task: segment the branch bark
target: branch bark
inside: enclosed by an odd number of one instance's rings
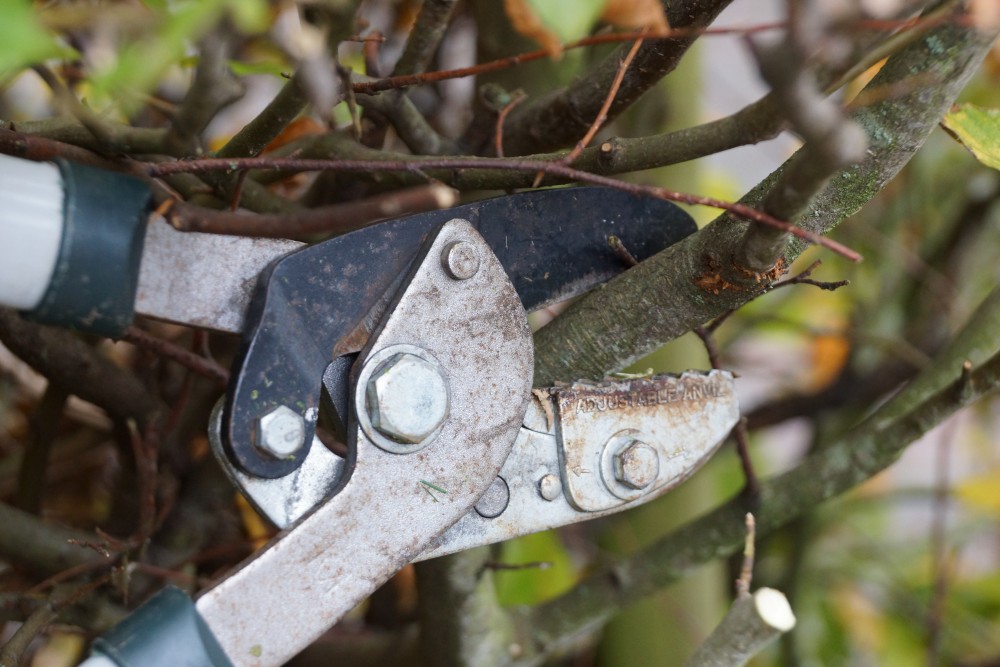
[[[668,341],[754,298],[769,284],[770,276],[736,264],[747,224],[726,213],[704,229],[627,272],[581,300],[536,334],[535,385],[540,386],[581,378],[599,378],[626,365]],[[996,37],[996,30],[989,34],[955,23],[941,24],[893,56],[865,90],[876,91],[906,88],[902,95],[886,98],[854,112],[853,117],[868,134],[869,148],[863,161],[837,174],[799,217],[800,227],[820,234],[829,232],[878,193],[920,147],[971,76]],[[798,161],[796,155],[742,199],[743,204],[758,205]],[[786,263],[801,253],[804,245],[792,240],[785,254]]]
[[[403,51],[393,71],[393,76],[420,73],[426,71],[448,26],[448,22],[456,4],[456,0],[424,0],[415,23]]]
[[[512,112],[505,130],[504,149],[505,155],[523,155],[528,153],[553,150],[573,144],[585,133],[597,115],[604,98],[629,47],[625,45],[617,49],[591,72],[566,87],[552,92],[535,101],[523,104]],[[633,66],[625,77],[620,90],[608,113],[609,120],[614,119],[661,79],[672,71],[697,37],[695,32],[683,37],[646,41],[636,55]],[[696,29],[708,26],[732,0],[663,0],[664,10],[671,28]]]
[[[785,595],[775,589],[763,588],[751,595],[742,595],[738,597],[723,620],[685,663],[685,667],[741,667],[782,634],[791,630],[796,622]]]
[[[1000,385],[1000,343],[995,334],[995,324],[1000,315],[1000,298],[994,294],[982,304],[979,311],[929,369],[870,419],[815,451],[794,469],[763,482],[755,511],[758,535],[767,534],[882,471],[896,461],[906,447],[956,411],[994,393]],[[742,518],[748,509],[738,496],[631,556],[604,566],[562,597],[528,610],[518,610],[518,627],[530,628],[532,641],[524,640],[532,650],[518,665],[536,665],[583,634],[603,625],[619,610],[644,595],[672,583],[707,561],[737,553],[743,546]],[[976,355],[986,359],[971,372],[953,361]]]
[[[149,394],[136,376],[118,367],[75,335],[67,331],[30,323],[11,310],[0,309],[0,340],[15,354],[56,385],[104,409],[116,419],[134,418],[143,427],[163,409],[161,403]]]

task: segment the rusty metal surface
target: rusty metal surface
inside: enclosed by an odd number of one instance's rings
[[[160,319],[232,333],[241,333],[244,328],[244,317],[259,275],[265,267],[277,258],[305,246],[300,242],[277,239],[258,239],[177,231],[160,216],[154,214],[149,225],[141,264],[135,312]]]
[[[509,490],[509,500],[503,512],[489,519],[471,510],[416,559],[422,560],[623,511],[653,500],[684,481],[709,459],[738,419],[738,406],[730,373],[714,371],[706,375],[699,373],[568,387],[551,390],[557,420],[569,418],[569,441],[559,439],[566,436],[566,423],[551,424],[534,400],[522,427],[510,455],[499,474]],[[606,487],[601,468],[608,440],[614,454],[615,435],[624,431],[638,434],[660,454],[657,475],[649,485],[624,499]],[[580,474],[569,471],[563,461],[572,461]],[[586,510],[572,493],[581,493]]]
[[[705,373],[690,372],[680,375],[595,384],[580,383],[552,390],[558,420],[557,436],[562,450],[562,477],[571,503],[580,510],[591,512],[605,510],[641,497],[685,478],[728,434],[739,418],[739,410],[732,375],[722,370]],[[643,489],[621,482],[615,469],[616,459],[634,441],[645,443],[658,451],[659,463],[654,480]]]
[[[502,267],[472,227],[461,220],[445,224],[410,283],[389,310],[391,314],[362,353],[362,364],[383,349],[398,344],[415,345],[433,355],[444,371],[451,396],[448,417],[434,441],[414,454],[395,454],[378,447],[355,425],[339,491],[270,544],[268,548],[197,600],[196,607],[237,667],[280,665],[304,648],[468,511],[492,484],[514,441],[530,395],[533,351],[525,313]],[[482,268],[469,280],[452,280],[441,266],[440,253],[447,244],[456,241],[475,242],[481,251]]]

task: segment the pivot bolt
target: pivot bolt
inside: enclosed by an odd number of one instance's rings
[[[471,243],[464,241],[458,241],[450,244],[445,247],[442,254],[442,265],[448,275],[457,280],[466,280],[475,276],[480,267],[480,257],[477,248]]]
[[[646,488],[654,482],[659,472],[659,463],[657,451],[649,445],[640,441],[632,439],[614,458],[614,469],[616,479],[625,486],[635,490],[641,490]]]
[[[374,429],[391,440],[405,444],[418,444],[432,434],[446,419],[448,411],[448,394],[446,381],[437,367],[425,359],[409,353],[399,353],[386,360],[372,375],[367,384],[366,392],[368,416]]]
[[[303,417],[288,407],[281,405],[259,419],[257,447],[263,452],[277,459],[286,459],[301,448],[305,441],[305,423]]]

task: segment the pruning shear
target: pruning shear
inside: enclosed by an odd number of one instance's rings
[[[115,336],[138,314],[242,335],[242,344],[224,400],[213,413],[209,433],[214,453],[234,484],[281,532],[263,549],[193,601],[175,587],[161,591],[95,643],[86,667],[182,665],[212,667],[280,665],[298,653],[407,563],[626,510],[657,497],[690,476],[715,451],[739,418],[732,375],[721,371],[574,383],[533,391],[533,348],[526,313],[595,288],[626,268],[607,242],[613,233],[641,260],[694,232],[692,220],[673,204],[600,188],[564,188],[516,194],[393,220],[309,246],[290,241],[180,233],[150,212],[147,186],[129,177],[63,162],[53,165],[1,158],[0,187],[9,210],[2,246],[49,262],[32,270],[45,286],[5,287],[0,300],[26,310],[29,317]],[[326,428],[347,446],[339,455],[325,446],[317,433]]]

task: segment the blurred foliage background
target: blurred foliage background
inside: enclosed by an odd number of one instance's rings
[[[734,313],[714,335],[725,367],[737,373],[755,471],[763,478],[790,468],[864,418],[903,382],[920,372],[1000,281],[1000,103],[1000,52],[995,48],[944,124],[886,190],[836,231],[835,238],[866,256],[858,265],[813,247],[788,270],[794,276],[822,259],[812,278],[851,283],[832,292],[802,283],[763,296]],[[754,665],[1000,665],[1000,427],[993,398],[957,414],[911,447],[892,469],[758,541],[755,585],[775,587],[787,593],[799,622],[795,630],[755,660]],[[225,147],[333,39],[341,66],[360,76],[385,77],[402,51],[420,6],[416,0],[333,0],[313,4],[256,0],[6,1],[0,32],[0,115],[5,129],[99,151],[100,136],[81,131],[80,110],[60,97],[64,89],[135,158],[163,152],[139,143],[138,130],[164,130],[181,107],[208,39],[230,42],[225,67],[244,87],[239,100],[223,106],[199,130],[190,158]],[[89,640],[165,581],[196,590],[253,551],[272,532],[229,488],[208,454],[203,425],[220,388],[140,346],[88,340],[93,349],[142,381],[172,415],[162,446],[158,490],[168,506],[157,537],[116,563],[101,592],[75,602],[28,645],[21,664],[48,667],[77,664]],[[55,386],[4,349],[0,355],[0,500],[92,536],[128,534],[137,512],[127,423]],[[454,141],[473,119],[481,91],[496,86],[504,107],[521,91],[531,99],[587,73],[615,47],[607,45],[561,52],[561,45],[602,30],[666,27],[658,3],[597,0],[460,1],[429,69],[448,69],[542,48],[548,56],[504,71],[414,88],[409,97],[440,134]],[[506,543],[493,554],[499,563],[537,565],[493,572],[497,598],[505,606],[531,605],[556,598],[613,555],[634,552],[742,490],[745,478],[730,442],[697,476],[660,500],[626,514]],[[577,651],[552,661],[564,665],[678,665],[703,640],[729,607],[737,565],[718,560],[633,605]],[[781,3],[743,3],[729,36],[704,36],[675,71],[598,136],[648,136],[696,125],[736,110],[766,88],[752,80],[732,91],[733,110],[706,108],[726,80],[732,57],[751,61],[739,42],[754,26],[748,17],[783,11]],[[414,574],[409,567],[294,664],[379,664],[379,656],[408,654],[416,611]],[[627,175],[626,180],[735,200],[797,148],[787,133],[741,160],[726,154]],[[406,151],[405,140],[345,100],[328,109],[314,107],[324,90],[319,85],[308,92],[314,106],[297,118],[264,154],[284,155],[327,133],[384,132],[382,150]],[[65,585],[55,572],[10,558],[0,561],[0,636],[4,641]],[[636,364],[633,371],[675,372],[710,366],[701,339],[690,333]],[[144,328],[177,346],[210,352],[223,366],[233,357],[235,340],[147,321]],[[269,196],[296,202],[314,187],[314,178],[298,175],[261,185]],[[211,195],[195,187],[184,195],[212,207]],[[62,83],[54,92],[37,70],[41,64]],[[1,526],[0,541],[33,540]],[[846,104],[861,89],[860,79],[841,92]],[[693,208],[700,224],[713,219],[715,211]],[[95,574],[85,568],[64,577],[71,583]],[[377,648],[347,645],[370,636]]]

